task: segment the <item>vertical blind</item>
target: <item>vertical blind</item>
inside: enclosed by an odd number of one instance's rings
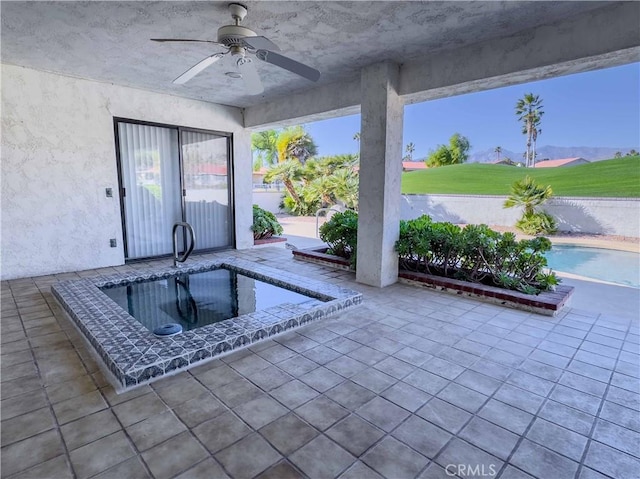
[[[182,158],[183,162],[184,182],[186,192],[185,201],[185,217],[187,222],[191,224],[195,232],[198,249],[208,249],[230,245],[230,224],[228,155],[227,138],[208,133],[189,131],[181,131]]]
[[[120,155],[123,185],[126,193],[124,198],[127,253],[129,259],[171,254],[172,250],[172,225],[181,219],[180,173],[178,160],[178,138],[177,131],[173,129],[119,122],[118,129],[120,144]]]

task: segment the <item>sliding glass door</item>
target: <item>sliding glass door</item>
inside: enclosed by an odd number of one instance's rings
[[[196,250],[206,250],[233,246],[232,212],[230,205],[230,187],[232,179],[230,173],[230,137],[226,135],[185,129],[171,126],[145,124],[124,120],[116,120],[117,146],[126,259],[136,259],[167,255],[172,253],[172,227],[177,222],[189,222],[193,227],[196,238]],[[181,235],[179,244],[184,245]]]

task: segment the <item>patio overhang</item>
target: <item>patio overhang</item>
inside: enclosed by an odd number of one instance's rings
[[[572,74],[632,63],[640,60],[640,35],[638,27],[640,16],[640,4],[633,2],[616,2],[608,6],[551,24],[525,30],[506,38],[498,38],[409,60],[397,59],[400,65],[398,92],[405,104],[409,104]],[[270,126],[293,124],[358,113],[362,99],[360,75],[351,80],[319,87],[288,96],[286,102],[279,99],[244,108],[245,127],[263,129]]]

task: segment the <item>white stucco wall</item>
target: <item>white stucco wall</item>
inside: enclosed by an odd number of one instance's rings
[[[630,237],[640,237],[640,200],[629,198],[590,198],[556,197],[548,202],[544,208],[557,219],[559,231],[565,231],[625,236]],[[500,196],[457,195],[403,195],[401,210],[401,219],[417,218],[423,214],[428,214],[436,221],[445,221],[464,224],[486,224],[500,226],[513,226],[522,213],[518,208],[505,209],[502,205],[507,197]]]
[[[1,278],[6,279],[87,269],[124,264],[115,152],[113,117],[119,117],[234,133],[234,155],[236,222],[236,243],[239,248],[251,247],[251,204],[245,200],[251,193],[251,156],[248,132],[242,127],[242,115],[239,109],[124,87],[61,76],[9,65],[2,65],[2,164],[1,213],[2,239]],[[106,198],[105,190],[108,186],[114,189],[114,198]],[[109,238],[117,238],[118,246],[114,249],[109,246]]]
[[[275,214],[284,212],[284,210],[280,209],[280,205],[283,200],[284,191],[263,191],[253,190],[253,204],[255,204],[262,208]]]

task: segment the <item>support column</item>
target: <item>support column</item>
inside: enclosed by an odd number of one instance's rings
[[[403,102],[398,94],[399,72],[399,65],[391,62],[384,62],[363,68],[361,75],[361,120],[360,143],[359,199],[358,239],[356,281],[372,286],[383,287],[395,283],[398,277],[398,257],[393,248],[399,236],[402,160]]]
[[[234,135],[234,204],[235,226],[235,235],[236,249],[248,249],[254,247],[253,236],[251,229],[253,223],[252,202],[252,173],[251,134],[249,130],[243,129],[238,131]]]

